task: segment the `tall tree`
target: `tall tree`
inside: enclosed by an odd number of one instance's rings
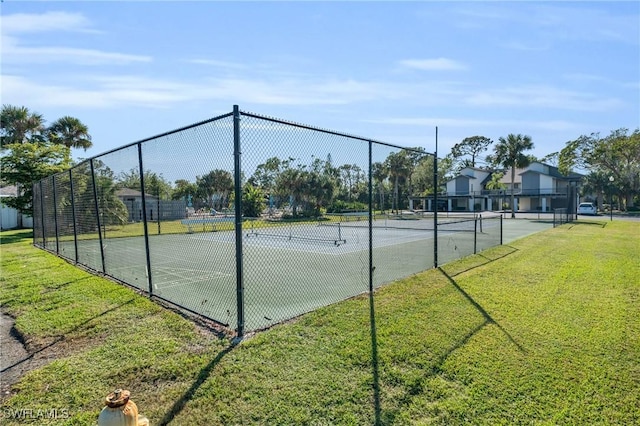
[[[487,150],[489,145],[493,143],[492,139],[482,136],[472,136],[464,139],[460,142],[454,145],[451,150],[451,154],[456,162],[457,160],[459,168],[468,167],[476,167],[476,160],[481,153]],[[467,156],[471,158],[462,158]]]
[[[39,142],[43,142],[43,133],[45,129],[43,116],[37,113],[31,112],[28,108],[9,105],[3,105],[0,114],[0,129],[1,141],[0,148],[5,149],[7,145],[19,143]]]
[[[2,180],[4,184],[16,184],[18,194],[16,198],[10,197],[3,200],[4,204],[14,207],[23,214],[31,215],[32,197],[32,184],[42,178],[63,170],[71,165],[70,149],[62,144],[57,144],[49,138],[50,133],[46,131],[42,115],[31,111],[23,106],[3,105],[0,114],[0,150],[2,154]],[[84,130],[88,137],[86,126]]]
[[[408,164],[407,179],[408,177],[408,191],[410,196],[414,194],[413,181],[413,177],[417,167],[424,160],[428,157],[432,162],[432,158],[428,156],[424,148],[420,147],[415,147],[405,151],[409,161]]]
[[[351,201],[353,195],[354,189],[355,180],[357,179],[357,174],[361,171],[360,167],[355,164],[344,164],[338,168],[340,173],[340,179],[343,185],[342,185],[347,196],[346,197],[348,201]]]
[[[603,210],[603,206],[604,192],[607,191],[611,194],[611,183],[607,174],[601,171],[593,171],[586,176],[582,181],[581,189],[582,195],[595,194],[596,196],[598,209]]]
[[[434,192],[434,162],[432,157],[425,157],[420,163],[416,169],[415,175],[416,193],[422,196],[432,196]],[[446,190],[446,184],[447,176],[451,176],[453,169],[453,162],[452,157],[448,155],[444,158],[438,159],[438,166],[437,177],[438,185],[437,192],[440,193]]]
[[[148,196],[154,196],[163,199],[168,199],[171,197],[172,187],[170,183],[160,174],[158,174],[149,170],[144,171],[145,195]],[[127,188],[141,191],[141,185],[140,174],[138,168],[133,168],[127,172],[121,172],[118,177],[117,181],[119,188]]]
[[[614,178],[615,185],[623,200],[626,208],[634,207],[634,198],[640,196],[640,129],[637,129],[630,134],[628,129],[622,128],[612,131],[607,137],[600,137],[599,133],[593,133],[589,136],[583,135],[573,141],[569,141],[560,153],[560,171],[564,174],[568,174],[574,167],[602,172],[609,176]]]
[[[193,197],[197,194],[198,188],[196,184],[188,181],[184,179],[179,179],[175,181],[175,189],[173,189],[171,199],[174,200],[183,200],[187,201],[189,197]]]
[[[499,138],[499,143],[494,146],[494,154],[486,158],[490,163],[499,165],[505,168],[510,168],[511,172],[511,217],[515,218],[515,197],[514,193],[515,173],[516,168],[520,168],[525,167],[530,164],[530,157],[523,152],[533,149],[534,145],[530,136],[519,134],[509,134],[506,138],[502,137]]]
[[[69,168],[71,164],[69,149],[61,145],[47,145],[35,143],[17,143],[7,146],[8,152],[3,155],[0,169],[3,182],[18,187],[18,195],[14,197],[8,197],[3,199],[4,204],[17,210],[23,214],[32,215],[33,184],[41,179]]]
[[[52,123],[47,130],[48,137],[51,142],[61,144],[71,148],[83,148],[85,151],[92,146],[91,137],[88,131],[88,127],[75,117],[64,116]]]
[[[308,174],[308,186],[307,184],[309,198],[313,205],[313,213],[317,216],[321,216],[321,208],[330,204],[333,199],[337,184],[334,178],[328,174],[319,172],[314,170]]]
[[[229,171],[218,169],[216,169],[201,177],[197,177],[197,186],[207,198],[210,207],[220,210],[225,206],[230,192],[234,190],[234,181],[233,176]]]
[[[403,150],[390,153],[384,161],[390,177],[393,181],[393,203],[392,210],[399,211],[400,207],[399,203],[400,199],[400,184],[407,178],[411,168],[411,163],[407,151]]]
[[[375,185],[378,191],[379,195],[379,208],[381,211],[385,209],[384,198],[385,189],[384,188],[384,183],[388,176],[388,170],[385,163],[379,162],[373,162],[372,165],[372,178]]]
[[[290,198],[293,217],[298,215],[298,207],[303,198],[303,197],[307,190],[308,176],[309,172],[302,166],[295,167],[297,168],[288,167],[277,176],[276,186],[281,196]]]

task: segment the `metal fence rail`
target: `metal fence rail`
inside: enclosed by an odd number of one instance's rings
[[[412,169],[433,170],[433,188],[437,188],[437,154],[240,111],[236,105],[231,113],[127,145],[84,161],[67,171],[46,178],[34,185],[34,245],[132,286],[148,294],[223,324],[240,336],[373,289],[384,284],[502,243],[502,217],[484,217],[478,215],[438,220],[438,212],[409,211],[408,195],[399,183],[410,179]],[[437,196],[433,195],[432,206],[437,206]]]

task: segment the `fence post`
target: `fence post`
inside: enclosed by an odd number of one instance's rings
[[[433,162],[434,170],[433,182],[434,188],[434,216],[433,214],[434,220],[434,268],[438,268],[438,217],[437,219],[438,211],[438,181],[437,158],[438,129],[436,125],[435,134],[435,141],[434,164]]]
[[[101,258],[102,266],[102,272],[106,274],[105,259],[103,243],[102,229],[101,224],[97,189],[95,176],[94,165],[94,160],[93,157],[90,161],[90,168],[92,179],[92,184],[94,199],[94,203],[96,214],[96,220],[98,232],[100,249]]]
[[[54,219],[54,223],[56,243],[56,252],[59,256],[59,237],[57,209],[57,202],[56,179],[56,175],[52,175],[52,189],[53,195]]]
[[[73,223],[74,243],[74,247],[75,255],[74,260],[77,264],[78,260],[78,243],[77,234],[76,219],[75,202],[74,191],[73,178],[72,169],[69,169],[70,189],[71,198],[72,218]]]
[[[372,175],[372,146],[373,142],[369,141],[368,154],[368,175],[369,173],[368,190],[369,194],[368,199],[368,205],[369,215],[368,219],[369,237],[369,291],[372,298],[373,292],[373,276],[374,272],[373,259],[373,199],[372,192],[373,194]]]
[[[43,179],[41,179],[39,183],[40,191],[40,203],[41,209],[40,214],[41,218],[42,236],[42,241],[41,243],[42,247],[46,249],[46,240],[45,225],[45,221],[44,200],[43,202],[44,196],[43,192],[42,183]]]
[[[237,337],[242,339],[244,332],[244,292],[243,269],[243,250],[242,219],[242,194],[241,171],[241,150],[240,127],[240,114],[238,105],[233,105],[233,127],[234,149],[234,166],[235,216],[236,263],[236,277],[237,309]]]
[[[474,218],[474,249],[473,254],[477,254],[477,244],[478,218],[476,218],[478,217]]]
[[[161,194],[160,193],[160,185],[158,181],[157,184],[157,227],[158,235],[162,234],[161,233],[161,225],[160,221],[161,216],[160,207],[161,203],[160,198]]]
[[[142,215],[145,247],[146,259],[146,266],[149,292],[149,296],[153,295],[152,275],[151,266],[149,245],[148,230],[146,207],[146,198],[144,176],[144,172],[142,156],[142,150],[141,143],[137,143],[138,152],[140,180],[142,199],[141,206],[142,204]]]
[[[503,217],[504,216],[500,215],[500,245],[503,245]]]

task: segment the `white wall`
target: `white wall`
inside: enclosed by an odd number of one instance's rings
[[[0,204],[0,230],[14,229],[18,227],[18,213],[16,209],[8,207],[1,203]],[[22,214],[23,225],[24,228],[33,228],[33,218]]]
[[[13,229],[17,227],[17,212],[15,209],[7,207],[0,203],[1,218],[0,216],[0,229],[4,230],[9,229]]]

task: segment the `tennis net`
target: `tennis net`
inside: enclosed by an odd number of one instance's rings
[[[324,243],[330,243],[338,246],[346,243],[346,241],[342,236],[341,228],[339,225],[335,228],[329,228],[321,227],[314,223],[287,223],[265,222],[250,222],[245,237],[268,238],[306,241]]]
[[[436,225],[433,220],[433,216],[411,215],[374,215],[372,222],[372,227],[376,229],[404,230],[427,231],[433,231]],[[483,219],[481,215],[471,217],[467,216],[456,216],[439,219],[437,223],[438,230],[454,232],[483,232]],[[334,227],[339,229],[348,228],[369,228],[369,223],[368,218],[362,217],[355,218],[351,216],[345,217],[337,216],[328,221],[320,222],[320,226],[325,227]]]

